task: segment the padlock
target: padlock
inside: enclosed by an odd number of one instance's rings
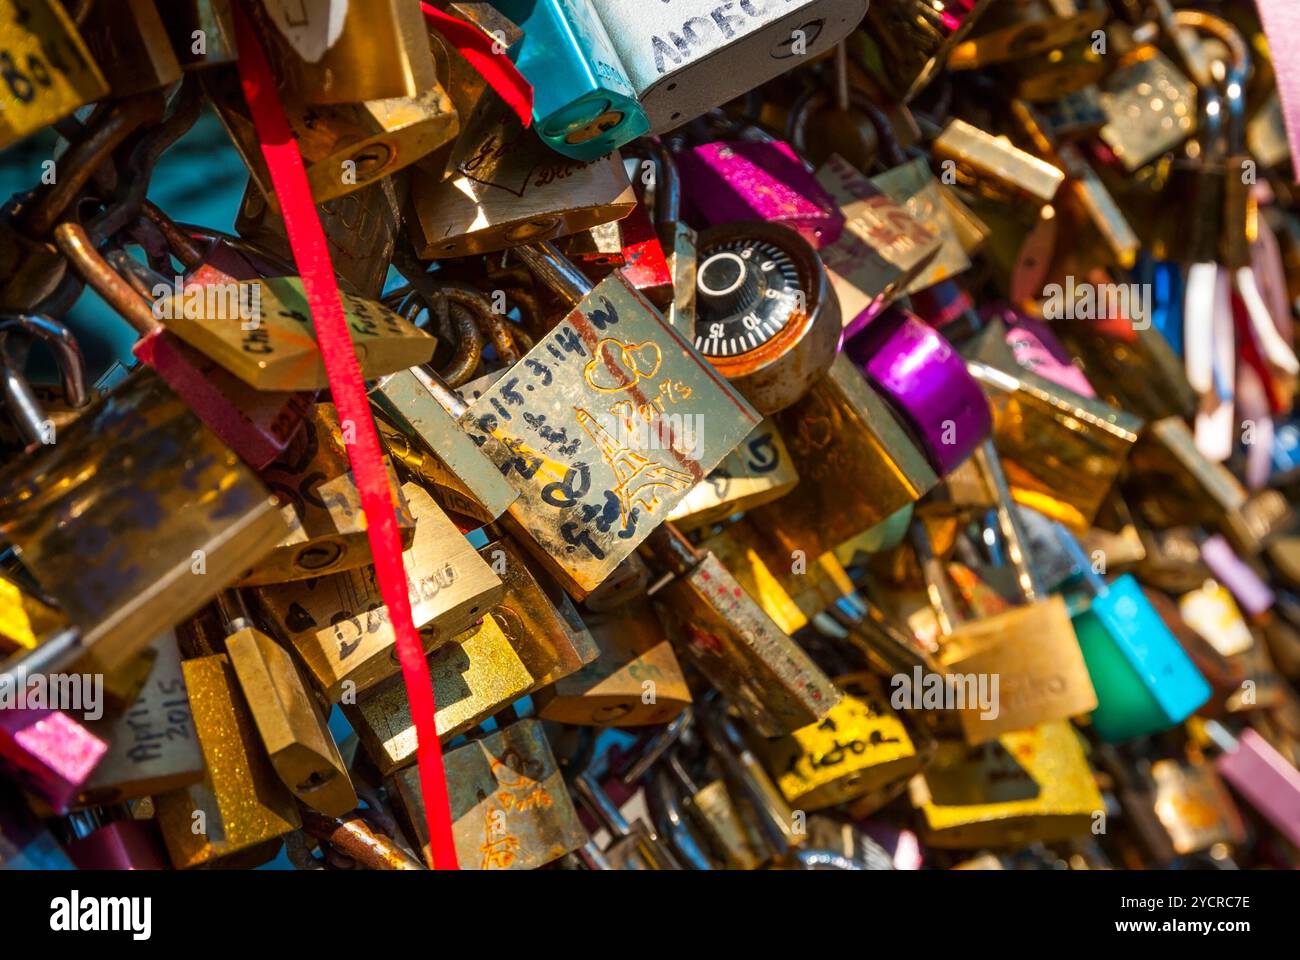
[[[1044,513],[1081,532],[1091,525],[1138,439],[1141,421],[1121,410],[1078,395],[1012,363],[1014,370],[1006,370],[980,360],[968,360],[967,368],[984,389],[993,413],[993,438],[1006,469],[1011,492],[1016,501]]]
[[[865,676],[843,676],[836,679],[837,686],[846,691],[842,700],[821,720],[782,738],[761,742],[757,749],[787,801],[794,809],[817,810],[854,800],[865,793],[879,791],[891,783],[902,787],[920,767],[920,759],[904,725]]]
[[[55,231],[57,244],[72,266],[142,337],[132,348],[133,354],[156,371],[219,437],[251,465],[260,468],[271,462],[295,436],[306,408],[305,399],[295,393],[275,391],[250,395],[239,379],[213,359],[182,342],[161,326],[160,314],[167,313],[135,290],[131,278],[146,282],[165,279],[144,272],[143,266],[123,252],[110,263],[98,254],[86,229],[73,222],[64,222]],[[233,281],[220,298],[224,311],[238,321],[244,307]],[[234,280],[225,273],[219,282],[211,264],[204,264],[195,275],[220,283]],[[169,294],[176,288],[165,281],[154,289]],[[118,267],[126,269],[126,277],[116,271]]]
[[[79,343],[67,326],[51,318],[39,315],[0,315],[0,363],[3,367],[3,379],[0,383],[0,396],[24,441],[30,444],[56,442],[58,426],[32,390],[12,352],[13,341],[39,341],[45,343],[54,355],[59,371],[65,404],[73,415],[91,401],[91,392],[86,380],[85,363]]]
[[[976,453],[981,470],[990,478],[990,486],[998,491],[1000,524],[1017,573],[1018,588],[1026,604],[989,616],[976,608],[977,619],[954,623],[955,607],[943,605],[943,588],[932,580],[942,568],[932,562],[921,524],[914,527],[919,556],[931,598],[939,600],[940,660],[952,685],[964,737],[972,745],[988,742],[1005,733],[1089,713],[1098,703],[1064,599],[1057,595],[1045,598],[1024,553],[1026,540],[1008,497],[996,455],[989,444]]]
[[[1088,833],[1106,808],[1076,732],[1068,721],[1058,721],[1006,734],[996,740],[973,747],[954,742],[941,742],[932,765],[912,780],[909,791],[912,803],[921,812],[927,846],[949,849],[978,849],[984,847],[1018,847],[1037,842],[1050,842]]]
[[[296,104],[352,104],[388,98],[417,97],[437,83],[426,25],[418,5],[400,0],[386,0],[338,9],[272,0],[247,5],[254,29],[267,49],[285,90],[286,99]]]
[[[967,38],[953,49],[947,60],[949,70],[968,70],[1031,56],[1091,36],[1108,18],[1104,5],[1088,0],[1018,0],[1008,4],[996,4],[982,15]]]
[[[381,297],[400,229],[405,183],[403,179],[387,176],[348,194],[317,204],[334,272],[352,286],[350,291],[369,299]],[[250,179],[236,217],[235,228],[239,234],[286,260],[292,259],[283,219],[267,202],[257,185]]]
[[[872,177],[871,184],[904,208],[915,222],[937,234],[940,240],[939,251],[926,267],[904,287],[904,292],[914,294],[949,279],[971,267],[970,252],[982,245],[989,230],[979,219],[955,194],[952,189],[936,180],[925,157],[906,160],[904,155],[887,151],[889,169]],[[893,132],[887,132],[885,142],[887,148]]]
[[[413,95],[328,105],[290,101],[286,106],[288,123],[303,157],[311,196],[318,205],[376,183],[425,157],[446,152],[460,130],[460,120],[447,93],[436,81]],[[231,68],[205,72],[202,77],[204,89],[268,207],[278,213],[279,204],[254,124],[240,89],[237,73]]]
[[[751,221],[714,226],[700,234],[697,249],[695,347],[761,414],[770,415],[795,403],[833,361],[841,335],[840,304],[816,251],[796,233],[777,224]]]
[[[680,179],[674,155],[661,142],[649,146],[649,162],[653,164],[653,217],[655,234],[659,245],[657,251],[647,242],[647,280],[658,279],[659,260],[655,256],[662,256],[670,288],[665,319],[688,336],[695,329],[698,252],[698,236],[696,231],[681,218],[682,193]],[[631,280],[641,290],[636,278],[639,274],[634,273]],[[648,296],[659,292],[653,287],[646,292]],[[645,181],[647,174],[643,172],[641,179]]]
[[[524,129],[512,111],[494,94],[484,94],[484,104],[465,125],[452,152],[448,177],[418,169],[411,175],[411,237],[422,260],[461,257],[567,235],[624,217],[635,206],[635,196],[618,154],[580,162],[555,155],[533,130]]]
[[[427,657],[437,710],[435,717],[439,739],[450,740],[488,718],[528,692],[534,680],[493,614],[485,614],[480,622],[452,638]],[[361,694],[353,704],[345,700],[342,707],[376,768],[385,776],[416,761],[417,738],[402,677],[395,677]]]
[[[1099,137],[1130,174],[1182,143],[1196,128],[1196,86],[1156,46],[1142,45],[1125,54],[1102,86],[1101,105],[1107,119]]]
[[[1016,97],[1052,109],[1062,102],[1059,115],[1067,123],[1079,122],[1099,129],[1104,122],[1104,115],[1100,109],[1100,93],[1095,84],[1103,80],[1109,71],[1105,56],[1093,38],[1069,42],[1029,57],[1017,59],[1004,64],[1001,73],[1010,85]],[[1084,101],[1069,102],[1082,94]],[[1087,111],[1087,118],[1078,110]]]
[[[770,532],[787,557],[818,557],[882,521],[932,488],[939,480],[883,400],[872,389],[847,356],[838,355],[827,372],[797,404],[782,411],[773,418],[785,441],[801,481],[791,493],[750,513],[751,518]],[[853,489],[845,489],[844,478],[853,477]]]
[[[134,819],[125,808],[102,808],[72,812],[59,826],[67,838],[63,844],[69,858],[80,870],[163,870],[169,867],[167,856],[157,824],[151,819]]]
[[[994,307],[986,314],[988,326],[1003,332],[1002,340],[1016,364],[1059,386],[1086,398],[1095,399],[1097,395],[1084,373],[1073,362],[1069,354],[1046,323],[1008,307]],[[994,334],[990,333],[980,338],[980,345],[975,354],[976,358],[1006,369],[1005,354],[1001,352]]]
[[[706,478],[691,489],[667,517],[681,529],[687,531],[710,525],[736,513],[744,512],[777,499],[790,492],[798,482],[798,475],[779,432],[771,420],[765,418]]]
[[[812,164],[823,165],[834,155],[861,171],[871,168],[880,147],[880,134],[877,128],[880,112],[873,101],[855,83],[846,40],[836,45],[830,63],[829,74],[818,84],[800,95],[791,106],[786,123],[786,132],[793,147]]]
[[[511,54],[517,66],[534,88],[533,116],[538,135],[556,153],[582,161],[596,160],[649,131],[648,121],[616,48],[616,43],[593,6],[568,0],[496,0],[495,6],[523,30],[523,40]]]
[[[383,604],[372,566],[293,583],[257,586],[249,590],[277,635],[294,646],[314,681],[330,702],[337,702],[347,694],[354,695],[399,672],[394,633],[387,606]],[[422,487],[408,481],[401,489],[415,521],[415,537],[403,558],[415,627],[421,631],[426,651],[442,645],[476,621],[501,598],[502,584]]]
[[[1092,597],[1089,607],[1072,618],[1098,701],[1090,722],[1102,739],[1112,742],[1164,730],[1181,722],[1210,698],[1210,687],[1146,599],[1132,574],[1124,574],[1109,584],[1095,570],[1069,532],[1059,525],[1056,533],[1074,557]]]
[[[60,679],[19,670],[0,678],[0,768],[59,813],[69,807],[108,749],[108,745],[92,731],[85,719],[78,719],[72,709],[56,709],[54,703],[59,699],[51,685]],[[83,699],[80,689],[72,687],[84,717],[91,706],[88,692]],[[90,683],[90,676],[73,676],[74,683]]]
[[[490,542],[479,549],[479,554],[502,579],[505,591],[501,602],[491,609],[490,614],[513,647],[532,679],[526,692],[530,694],[576,673],[600,657],[601,651],[572,602],[554,582],[534,573],[525,557],[513,543],[503,538]]]
[[[607,726],[628,727],[670,723],[691,703],[692,697],[677,658],[655,612],[645,599],[583,616],[599,655],[578,671],[561,678],[533,694],[539,717],[546,720],[585,726]]]
[[[971,185],[978,193],[991,199],[1007,201],[1036,210],[1054,200],[1066,175],[1059,169],[1014,145],[960,119],[954,117],[933,141],[934,156],[941,162],[952,160],[958,183]]]
[[[58,121],[88,103],[98,100],[109,92],[108,84],[71,19],[57,0],[41,0],[20,4],[15,0],[7,0],[0,9],[0,22],[4,22],[3,45],[15,66],[0,124],[0,149],[7,148],[32,133]]]
[[[143,370],[89,408],[65,430],[58,441],[27,462],[15,463],[0,476],[0,500],[24,507],[0,523],[0,529],[38,581],[83,632],[74,654],[85,652],[84,667],[111,671],[128,660],[164,628],[185,618],[285,535],[285,526],[267,489],[158,378]]]
[[[120,716],[102,719],[90,725],[109,746],[100,762],[83,785],[78,802],[82,804],[110,804],[141,797],[170,792],[198,782],[203,777],[204,763],[183,675],[182,663],[175,633],[169,630],[153,641],[149,648],[156,654],[144,685],[135,701]]]
[[[947,474],[963,461],[988,437],[993,425],[989,405],[977,381],[966,370],[961,356],[943,336],[910,312],[891,305],[844,345],[844,349],[920,440],[919,446],[938,474]]]
[[[1222,656],[1229,657],[1250,649],[1255,643],[1254,636],[1228,589],[1214,579],[1207,579],[1199,588],[1184,594],[1178,598],[1179,613],[1188,626],[1199,634]]]
[[[1219,775],[1292,844],[1300,843],[1300,771],[1255,730],[1246,727],[1236,738],[1214,720],[1205,724],[1207,734],[1225,751],[1215,759],[1215,768]]]
[[[67,624],[59,611],[28,590],[7,577],[0,577],[0,652],[9,653],[17,651],[32,650],[47,636]]]
[[[957,0],[953,2],[930,0],[875,0],[868,9],[862,28],[848,40],[858,50],[858,57],[874,79],[883,85],[896,100],[907,103],[927,86],[942,69],[954,48],[965,38],[991,4],[993,0]]]
[[[871,317],[910,287],[925,272],[942,248],[942,239],[936,231],[914,219],[906,209],[836,153],[830,155],[818,170],[818,180],[844,212],[845,226],[839,238],[819,251],[839,303],[842,323],[846,327],[852,327],[864,315]]]
[[[223,315],[213,316],[205,309],[199,317],[188,306],[201,296],[206,300],[212,285],[195,278],[171,301],[172,309],[162,306],[162,319],[168,331],[218,362],[246,384],[258,390],[320,390],[329,385],[300,277],[265,278],[238,284],[240,304],[255,305],[249,318],[245,309],[218,311]],[[431,360],[437,340],[380,304],[340,291],[351,337],[364,376],[376,377]]]
[[[171,862],[178,869],[208,865],[253,867],[277,855],[283,836],[302,825],[293,796],[277,776],[258,737],[257,730],[240,693],[234,671],[225,655],[217,654],[181,663],[205,770],[201,783],[155,796],[155,810]]]
[[[248,586],[308,579],[363,567],[373,562],[359,493],[353,477],[346,447],[348,441],[333,403],[315,403],[292,445],[259,475],[281,502],[281,513],[290,534],[241,576],[240,585]],[[415,523],[391,465],[385,460],[394,506],[398,534],[404,550],[410,548],[415,532]]]
[[[574,597],[582,598],[598,586],[672,508],[756,426],[760,418],[743,398],[643,299],[616,273],[592,288],[551,245],[519,247],[518,254],[575,308],[522,359],[475,401],[459,422],[480,445],[493,436],[503,445],[483,447],[521,493],[507,513],[519,538]],[[694,432],[702,417],[708,417],[708,433]]]
[[[670,625],[670,636],[707,678],[740,710],[748,722],[765,736],[780,736],[822,719],[843,695],[801,648],[786,635],[745,591],[711,552],[697,550],[670,524],[661,526],[646,542],[661,567],[676,575],[663,589],[660,610]]]
[[[107,5],[94,4],[78,26],[92,57],[104,72],[112,97],[123,97],[168,87],[181,79],[181,68],[154,0],[126,0],[125,9],[120,6],[110,10]]]
[[[676,159],[685,200],[709,225],[720,226],[740,221],[765,220],[792,228],[817,250],[838,238],[844,227],[844,216],[791,145],[759,133],[760,139],[743,139],[706,143],[678,153]]]
[[[269,759],[280,779],[301,802],[328,815],[341,816],[353,810],[359,801],[326,721],[288,652],[251,624],[236,591],[227,591],[218,599],[229,634],[225,641],[226,653]]]
[[[1205,851],[1219,844],[1235,847],[1245,842],[1245,826],[1222,781],[1210,765],[1165,758],[1151,762],[1149,774],[1153,787],[1154,810],[1162,826],[1168,834],[1175,854],[1185,856]]]
[[[704,0],[675,5],[672,11],[640,10],[624,6],[601,6],[599,14],[648,119],[650,133],[661,133],[697,117],[794,67],[803,57],[815,57],[830,49],[858,25],[868,6],[863,0],[796,0],[777,9],[765,4],[742,3],[729,7]]]
[[[189,71],[234,62],[237,56],[235,46],[235,29],[230,0],[182,0],[178,3],[166,3],[159,12],[182,70]]]
[[[490,522],[501,516],[519,496],[495,466],[456,423],[457,417],[444,404],[459,408],[463,406],[450,388],[422,368],[414,367],[382,378],[370,388],[371,402],[400,433],[401,439],[408,439],[430,455],[436,473],[422,472],[420,478],[445,508],[483,522]],[[391,450],[395,439],[381,433]]]
[[[444,755],[457,857],[462,869],[535,869],[582,846],[588,840],[539,720],[524,719],[449,751]],[[394,777],[393,785],[413,839],[429,861],[423,800],[416,768],[408,768]]]
[[[623,870],[642,870],[683,869],[667,842],[656,834],[655,830],[645,818],[639,817],[629,820],[601,786],[590,767],[573,778],[573,789],[581,806],[608,835],[609,843],[602,849],[597,846],[597,837],[593,837],[584,851],[587,855],[596,854],[602,869]]]

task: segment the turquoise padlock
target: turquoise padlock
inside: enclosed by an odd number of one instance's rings
[[[577,160],[594,161],[649,131],[649,123],[603,25],[587,0],[492,0],[495,7],[522,28],[525,37],[512,54],[520,73],[534,88],[534,123],[539,136],[556,152]]]
[[[1108,584],[1095,570],[1074,537],[1058,524],[1056,532],[1074,558],[1093,597],[1087,609],[1071,618],[1099,704],[1091,715],[1091,723],[1103,741],[1114,742],[1164,731],[1182,722],[1208,700],[1212,690],[1145,596],[1136,580],[1127,573]]]

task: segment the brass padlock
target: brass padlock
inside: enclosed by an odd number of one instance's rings
[[[78,27],[93,57],[103,71],[113,97],[119,98],[168,87],[181,79],[181,68],[154,0],[126,0],[125,7],[94,4]]]
[[[446,408],[448,404],[464,413],[462,404],[452,390],[422,368],[414,367],[380,379],[370,389],[371,402],[400,433],[403,440],[408,439],[432,457],[431,470],[422,471],[420,478],[445,508],[479,521],[490,522],[501,516],[519,496],[497,467],[457,424],[457,417]],[[381,433],[390,448],[397,439]]]
[[[648,601],[642,600],[586,616],[584,620],[599,654],[583,668],[534,693],[538,714],[543,719],[576,725],[631,727],[672,722],[692,701],[691,694],[673,648]]]
[[[85,652],[84,667],[110,672],[125,663],[162,630],[187,617],[286,534],[273,498],[257,479],[158,378],[142,370],[92,406],[36,457],[12,464],[0,477],[0,499],[13,508],[0,527],[33,575],[83,633],[76,653]]]
[[[302,825],[294,799],[272,768],[240,692],[233,669],[225,655],[219,654],[182,662],[184,682],[189,695],[195,727],[206,770],[200,783],[155,796],[155,809],[171,861],[178,868],[214,865],[230,868],[255,866],[277,855],[283,836]]]
[[[733,514],[747,511],[777,499],[790,492],[798,482],[798,474],[779,431],[771,419],[765,418],[746,437],[707,477],[692,488],[667,517],[681,529],[688,531],[720,521]]]
[[[969,36],[953,50],[947,61],[949,70],[974,69],[1030,56],[1091,36],[1107,19],[1108,13],[1102,4],[1089,0],[1014,0],[1010,3],[994,4],[980,19]]]
[[[467,120],[449,161],[453,171],[444,180],[441,167],[434,175],[420,169],[412,173],[411,196],[415,216],[409,218],[417,254],[424,259],[460,257],[572,234],[628,215],[637,201],[618,153],[588,163],[554,155],[533,130],[523,128],[515,114],[494,94],[488,94],[473,118]]]
[[[372,566],[293,583],[250,588],[277,635],[285,639],[297,650],[313,679],[331,702],[337,702],[347,693],[355,694],[399,672],[394,635],[387,607],[383,604]],[[408,482],[401,487],[416,523],[414,541],[403,557],[415,626],[421,631],[427,650],[445,643],[484,614],[501,596],[502,584],[421,486]]]
[[[592,289],[554,248],[544,244],[518,250],[534,271],[554,284],[576,308],[472,405],[460,423],[478,443],[495,437],[502,445],[483,447],[521,493],[508,512],[521,540],[574,597],[581,598],[595,589],[697,482],[719,463],[760,420],[753,410],[671,326],[616,273]],[[703,417],[708,417],[708,433],[695,432]]]
[[[1106,808],[1076,732],[1068,721],[1059,721],[1012,733],[975,747],[955,742],[940,742],[933,765],[912,780],[909,790],[912,803],[922,814],[926,844],[943,848],[1019,847],[1036,842],[1049,842],[1087,833]]]
[[[7,653],[35,649],[41,640],[65,624],[66,620],[58,610],[7,577],[0,577],[0,652]]]
[[[353,480],[344,435],[333,403],[319,403],[314,405],[302,428],[283,455],[260,473],[262,480],[282,501],[281,513],[290,531],[287,537],[240,578],[241,586],[275,583],[311,578],[364,566],[373,561],[358,489]],[[410,547],[415,533],[415,524],[390,463],[386,463],[393,498],[398,531],[404,549]]]
[[[358,799],[326,720],[288,652],[249,622],[238,594],[229,590],[219,600],[229,634],[225,641],[226,653],[266,751],[278,776],[300,801],[329,816],[342,816],[357,807]]]
[[[1210,765],[1165,758],[1150,763],[1149,776],[1152,786],[1152,801],[1157,818],[1169,836],[1174,852],[1181,856],[1203,852],[1221,843],[1233,847],[1243,844],[1246,838],[1245,824],[1226,787]]]
[[[336,9],[326,6],[262,1],[247,6],[260,40],[266,44],[290,102],[305,104],[351,104],[387,98],[417,97],[437,83],[425,22],[418,6],[401,0],[373,0],[369,3]]]
[[[204,761],[182,669],[182,663],[175,634],[168,630],[148,647],[155,654],[148,677],[136,700],[119,716],[98,721],[91,726],[108,743],[108,750],[84,785],[79,804],[105,804],[170,792],[198,782],[204,776]]]
[[[17,65],[3,100],[4,108],[0,115],[0,149],[6,148],[32,133],[58,121],[88,103],[98,100],[109,92],[109,86],[73,22],[58,0],[27,0],[21,4],[16,0],[6,0],[0,7],[0,43]]]
[[[847,357],[841,354],[802,400],[773,417],[785,440],[800,479],[793,492],[750,513],[753,520],[771,534],[787,557],[818,557],[882,521],[929,490],[939,481],[919,448],[912,442],[902,425]],[[845,478],[853,478],[846,489]]]
[[[467,731],[527,693],[534,680],[493,615],[486,613],[480,623],[457,635],[427,657],[436,706],[435,721],[439,738],[445,741]],[[403,678],[398,676],[360,695],[354,703],[344,702],[342,708],[375,766],[383,776],[416,762],[417,737]]]
[[[497,539],[480,548],[478,553],[502,579],[505,591],[501,602],[491,609],[490,614],[507,638],[532,678],[528,694],[576,673],[597,659],[601,651],[569,597],[551,580],[535,574],[521,551],[507,539]]]
[[[1130,174],[1182,143],[1197,128],[1196,87],[1156,46],[1142,45],[1125,54],[1102,88],[1101,104],[1107,121],[1099,136]]]
[[[657,529],[646,543],[660,565],[676,576],[662,589],[660,610],[670,625],[670,634],[705,676],[731,701],[753,727],[766,736],[780,736],[822,719],[842,695],[805,652],[776,625],[710,551],[698,551],[669,523]]]
[[[535,869],[580,847],[588,841],[540,722],[527,718],[444,754],[457,856],[461,869]],[[394,778],[393,785],[411,834],[428,862],[430,858],[418,771],[409,767]]]
[[[936,3],[932,0],[875,0],[868,9],[862,28],[849,39],[872,78],[885,87],[894,99],[905,103],[913,99],[941,71],[955,47],[966,37],[994,0],[958,0],[954,3]]]

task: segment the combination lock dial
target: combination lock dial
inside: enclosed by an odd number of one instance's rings
[[[814,248],[796,232],[778,224],[759,221],[719,225],[699,235],[694,346],[765,416],[796,402],[834,359],[841,329],[839,305]]]

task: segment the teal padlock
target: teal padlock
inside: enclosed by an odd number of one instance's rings
[[[594,161],[649,131],[649,123],[603,25],[588,0],[493,0],[493,6],[523,29],[524,39],[511,54],[520,72],[534,88],[533,117],[538,135],[556,152],[577,160]]]
[[[1097,696],[1098,706],[1090,716],[1093,727],[1104,741],[1115,742],[1164,731],[1182,722],[1208,700],[1212,690],[1130,574],[1124,574],[1109,584],[1098,574],[1074,537],[1058,523],[1056,533],[1083,575],[1083,581],[1094,595],[1088,608],[1072,617],[1080,647]]]

